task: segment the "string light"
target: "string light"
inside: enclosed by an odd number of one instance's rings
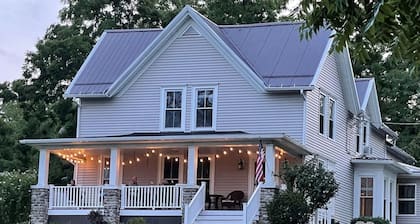
[[[248,155],[251,155],[252,153],[249,149],[247,152]]]
[[[150,157],[150,154],[148,153],[146,153],[146,157]]]
[[[129,164],[132,164],[133,163],[132,160],[129,160]]]
[[[121,163],[124,167],[125,166],[125,162],[124,161]]]
[[[238,151],[240,155],[242,152],[242,150],[240,149]]]
[[[220,158],[220,155],[218,154],[216,154],[216,159]]]
[[[209,160],[207,161],[211,161],[211,157],[206,158]]]
[[[152,150],[152,153],[155,153],[155,150]]]
[[[137,162],[140,162],[140,158],[138,156],[136,159]]]
[[[203,163],[205,161],[201,158],[200,157],[200,162]]]
[[[168,159],[166,160],[170,160],[170,156],[165,157]]]
[[[233,149],[234,148],[230,147],[230,151],[233,151]]]
[[[161,153],[159,153],[159,157],[162,157],[164,155]]]
[[[184,159],[184,163],[187,163],[187,159]]]
[[[102,163],[103,162],[99,159],[98,158],[98,163]]]
[[[177,156],[175,159],[175,160],[177,163],[179,159],[178,158]]]
[[[91,158],[89,159],[93,161],[95,159],[93,157],[89,157]]]
[[[223,151],[223,154],[226,155],[227,155],[227,151]]]

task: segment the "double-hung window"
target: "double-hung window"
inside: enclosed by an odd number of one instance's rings
[[[398,214],[401,215],[414,215],[415,213],[415,202],[416,188],[415,184],[401,184],[399,185],[398,186]]]
[[[319,103],[319,133],[323,135],[325,135],[332,139],[333,137],[334,139],[335,127],[335,122],[336,104],[334,99],[328,95],[322,93],[320,94]]]
[[[373,213],[373,178],[371,177],[363,177],[361,178],[360,199],[360,216],[367,216],[372,217]]]
[[[162,104],[161,123],[162,121],[161,129],[167,131],[181,131],[184,129],[185,115],[185,88],[166,88],[162,90]]]
[[[194,88],[193,107],[193,130],[215,130],[216,113],[216,109],[217,89],[216,87],[206,87],[202,88],[198,87]]]

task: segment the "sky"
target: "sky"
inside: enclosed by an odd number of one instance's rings
[[[19,78],[22,78],[22,67],[26,53],[35,50],[35,45],[44,35],[47,29],[50,25],[59,21],[58,16],[58,12],[63,6],[62,0],[0,0],[0,83],[7,81],[12,81]]]

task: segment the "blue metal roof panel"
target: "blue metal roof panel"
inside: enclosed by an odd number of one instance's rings
[[[222,40],[262,79],[268,87],[309,86],[315,74],[328,42],[331,31],[327,30],[321,30],[309,40],[301,40],[299,34],[299,27],[302,23],[272,23],[226,26],[219,26],[206,19],[207,23]],[[139,30],[117,30],[107,31],[96,50],[90,53],[93,54],[81,71],[79,76],[74,82],[69,94],[104,94],[108,89],[163,30],[157,29]]]
[[[99,44],[96,50],[91,52],[93,55],[81,72],[82,73],[75,82],[71,90],[70,94],[97,94],[104,93],[112,84],[145,49],[156,37],[162,30],[111,30],[106,32],[103,39]]]
[[[364,101],[366,94],[367,88],[368,90],[369,83],[371,79],[364,78],[362,79],[357,79],[355,80],[357,95],[358,93],[359,105],[362,105]]]

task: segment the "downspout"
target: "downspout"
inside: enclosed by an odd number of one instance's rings
[[[305,145],[306,141],[306,129],[307,111],[307,98],[306,94],[303,89],[302,90],[301,88],[299,92],[302,97],[304,101],[303,106],[303,115],[302,132],[302,144]]]

